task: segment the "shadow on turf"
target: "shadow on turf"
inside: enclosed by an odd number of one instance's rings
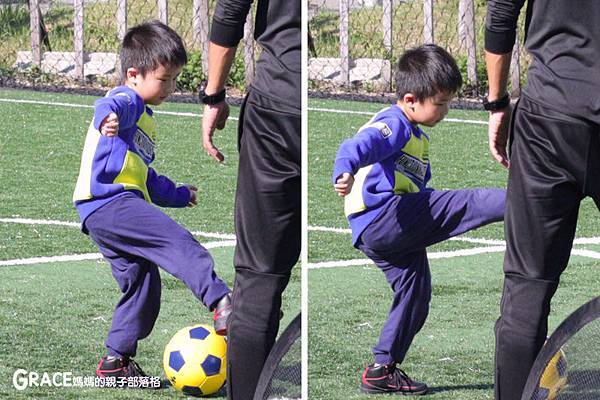
[[[432,394],[448,392],[460,390],[489,390],[494,388],[493,384],[475,384],[473,385],[467,385],[445,386],[439,386],[429,387],[427,394],[430,395]]]

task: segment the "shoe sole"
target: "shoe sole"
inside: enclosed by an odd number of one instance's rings
[[[423,390],[419,391],[414,391],[410,392],[398,390],[396,391],[389,391],[381,389],[369,388],[365,388],[367,387],[360,386],[360,390],[365,393],[370,394],[390,394],[408,396],[413,396],[422,395],[426,394],[428,390],[427,388]]]
[[[225,328],[221,329],[215,330],[216,334],[220,336],[227,336],[227,330],[228,329]]]

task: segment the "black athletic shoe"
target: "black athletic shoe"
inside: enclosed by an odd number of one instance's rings
[[[360,388],[363,392],[370,393],[394,393],[404,395],[421,395],[426,393],[428,389],[427,385],[423,383],[415,381],[408,377],[406,373],[400,369],[394,364],[376,366],[372,365],[368,366],[363,373]]]
[[[99,362],[96,371],[96,376],[100,378],[115,378],[113,386],[106,385],[109,387],[121,387],[144,388],[160,388],[164,387],[164,382],[158,378],[148,376],[136,362],[132,359],[111,357],[105,356]],[[155,384],[154,379],[158,379]]]
[[[96,372],[96,376],[101,378],[116,377],[146,377],[148,376],[135,361],[125,358],[116,358],[103,357],[99,362]]]
[[[227,334],[227,320],[232,311],[231,294],[230,292],[218,301],[214,311],[213,319],[214,323],[214,328],[217,334],[223,336]]]

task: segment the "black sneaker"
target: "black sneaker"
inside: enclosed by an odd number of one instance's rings
[[[150,388],[163,388],[165,383],[159,380],[160,384],[155,384],[149,379],[157,379],[147,375],[138,364],[134,360],[127,358],[105,356],[99,362],[96,371],[96,376],[100,378],[116,378],[114,387],[127,387]],[[129,378],[136,378],[133,380],[127,378]]]
[[[214,328],[217,334],[223,336],[227,334],[227,320],[232,311],[231,294],[230,292],[224,296],[219,301],[213,311],[214,311],[213,319],[214,323]]]
[[[368,366],[363,373],[360,388],[363,392],[370,393],[394,393],[404,395],[421,395],[426,393],[428,389],[426,384],[412,380],[403,370],[397,368],[395,364],[374,366],[372,365]]]

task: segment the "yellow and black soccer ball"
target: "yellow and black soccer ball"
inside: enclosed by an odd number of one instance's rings
[[[197,396],[209,395],[216,392],[224,385],[226,378],[226,357],[227,345],[224,337],[217,334],[211,326],[201,324],[184,328],[175,334],[165,348],[163,359],[164,372],[174,388],[186,394]]]
[[[563,350],[561,349],[553,356],[547,365],[540,379],[539,385],[532,400],[555,400],[566,385],[568,376],[567,369],[567,361]]]

